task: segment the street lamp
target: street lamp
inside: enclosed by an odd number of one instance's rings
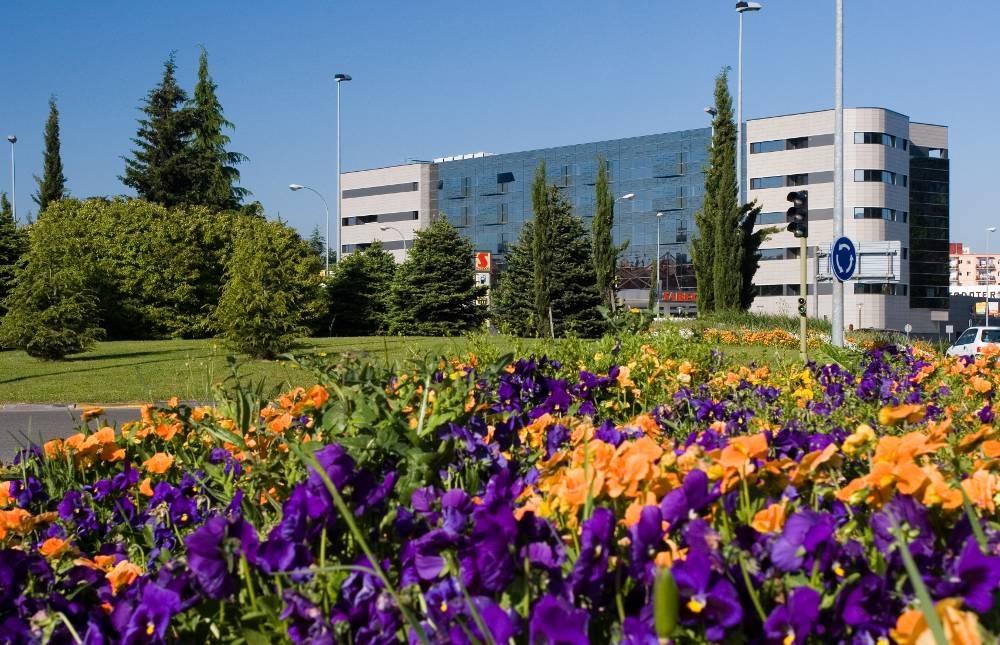
[[[326,226],[327,236],[325,240],[326,251],[325,254],[325,275],[329,276],[330,268],[330,241],[329,237],[330,225],[330,218],[329,209],[327,201],[320,192],[310,187],[293,183],[289,185],[289,189],[294,192],[304,189],[308,190],[314,193],[320,198],[324,205],[326,220]],[[338,230],[338,248],[340,244],[339,229]]]
[[[709,143],[711,148],[714,141],[714,120],[718,113],[714,107],[708,106],[704,108],[704,112],[711,117],[711,137],[713,141]]]
[[[623,195],[615,200],[616,201],[630,201],[634,199],[636,194],[632,193],[628,193],[624,195]]]
[[[742,98],[743,78],[742,60],[743,56],[743,13],[759,11],[763,6],[758,2],[749,2],[741,1],[736,3],[736,10],[739,15],[738,68],[737,129],[737,162],[736,173],[737,177],[738,199],[741,205],[744,201],[743,194],[742,170],[743,166],[743,147],[742,136],[743,114],[743,102]]]
[[[401,230],[393,226],[383,225],[379,227],[381,231],[385,231],[392,230],[396,232],[400,236],[403,248],[404,256],[405,258],[406,250],[406,239]]]
[[[12,213],[15,223],[17,222],[16,207],[16,182],[15,145],[18,138],[14,135],[9,135],[7,138],[11,145],[11,173],[12,177],[11,192]]]
[[[986,227],[987,239],[987,253],[989,257],[987,259],[987,274],[986,281],[987,285],[986,296],[986,303],[985,322],[986,326],[989,326],[989,318],[991,287],[992,259],[991,253],[990,234],[996,231],[997,227]]]
[[[337,239],[336,255],[338,262],[341,257],[342,247],[341,241],[342,199],[341,174],[341,88],[342,82],[347,82],[353,80],[349,74],[339,73],[334,75],[337,88],[337,103],[336,126],[337,150]],[[329,224],[327,230],[327,238],[329,241]]]

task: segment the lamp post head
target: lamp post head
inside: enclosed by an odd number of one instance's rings
[[[382,231],[386,231],[390,230],[391,227],[383,225],[384,226],[380,226],[380,230]]]
[[[339,73],[334,75],[334,78],[338,83],[346,81],[350,81],[353,79],[349,74]]]
[[[14,135],[8,135],[7,140],[12,144],[13,144],[17,142],[17,137]]]
[[[736,11],[739,13],[758,11],[763,7],[759,2],[751,2],[741,1],[736,3]]]
[[[987,227],[986,231],[987,230],[989,232],[995,232],[997,229],[997,227]]]
[[[660,211],[656,213],[656,217],[659,218],[661,218],[662,217],[664,213],[661,211]]]
[[[708,106],[704,108],[704,112],[713,117],[713,118],[718,114],[717,110],[714,107]]]
[[[634,193],[628,193],[622,196],[618,199],[629,201],[634,199],[635,195]]]
[[[297,184],[291,184],[288,186],[290,190],[295,191],[296,191],[300,190],[304,188],[304,186]]]

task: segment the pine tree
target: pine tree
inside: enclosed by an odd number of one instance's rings
[[[49,115],[44,130],[44,141],[43,174],[42,178],[35,176],[35,180],[38,185],[38,192],[32,197],[39,206],[39,212],[44,211],[50,203],[67,197],[66,184],[60,153],[60,139],[59,114],[54,95],[49,100]]]
[[[472,261],[474,249],[443,216],[435,219],[427,229],[418,231],[405,261],[397,268],[392,287],[390,305],[390,333],[404,335],[435,336],[452,336],[472,330],[482,322],[484,311],[475,301],[483,295],[482,289],[476,286]]]
[[[327,288],[330,304],[330,321],[327,327],[334,336],[369,336],[387,333],[389,326],[389,310],[390,296],[396,265],[392,255],[377,242],[362,251],[348,255],[337,265],[334,275]]]
[[[616,246],[613,241],[614,213],[614,196],[610,189],[606,161],[600,156],[598,161],[598,172],[595,189],[595,213],[592,225],[593,253],[593,260],[596,276],[597,288],[605,307],[613,312],[616,298],[615,287],[618,259],[628,244]]]
[[[322,262],[324,259],[326,250],[325,245],[325,239],[318,225],[315,225],[308,239],[309,246],[320,259]]]
[[[552,286],[551,281],[553,248],[552,209],[549,200],[550,194],[546,180],[545,160],[538,163],[532,187],[532,200],[534,219],[532,250],[533,272],[533,289],[536,329],[536,334],[540,337],[547,337],[551,335],[551,309]]]
[[[14,218],[11,204],[5,192],[0,194],[0,317],[6,312],[4,301],[13,289],[16,265],[26,249],[27,241],[24,231],[18,227]]]
[[[713,258],[713,275],[715,308],[720,311],[740,309],[742,288],[743,246],[739,229],[740,209],[735,171],[737,129],[733,116],[732,98],[728,88],[728,70],[724,70],[716,77],[715,100],[716,117],[715,121],[713,145],[710,158],[710,166],[706,179],[706,194],[711,191],[715,222],[715,250]]]
[[[198,182],[196,199],[197,203],[221,210],[237,208],[245,197],[250,194],[248,190],[236,185],[240,179],[240,173],[236,166],[248,160],[245,155],[225,150],[231,139],[222,130],[235,128],[224,116],[222,107],[216,93],[217,85],[209,75],[206,49],[202,48],[199,60],[198,77],[191,106],[194,114],[194,147],[198,162]]]
[[[136,138],[131,139],[137,147],[132,152],[132,158],[125,158],[125,174],[118,178],[126,185],[134,189],[141,198],[168,206],[198,203],[199,166],[197,155],[193,144],[195,119],[194,111],[186,106],[187,94],[177,83],[175,57],[172,52],[164,64],[164,72],[160,84],[150,91],[141,110],[146,117],[140,119]]]
[[[257,358],[270,358],[289,349],[296,338],[307,333],[311,324],[319,315],[324,303],[319,277],[320,263],[297,233],[285,224],[273,221],[247,220],[239,231],[227,269],[227,279],[214,317],[232,349]]]
[[[0,325],[0,345],[22,349],[31,356],[55,361],[87,349],[104,333],[97,324],[96,270],[94,263],[88,260],[86,250],[88,235],[86,229],[73,220],[48,217],[43,213],[31,231],[31,245],[24,258],[24,266],[17,272],[15,285],[5,302],[7,311]]]
[[[534,337],[537,333],[534,300],[533,222],[529,220],[523,224],[517,242],[510,247],[506,255],[506,264],[498,284],[492,291],[490,299],[491,320],[503,333],[523,337]]]

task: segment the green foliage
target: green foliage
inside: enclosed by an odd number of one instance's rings
[[[319,277],[320,265],[308,246],[294,230],[280,222],[246,219],[238,229],[232,255],[226,267],[227,278],[214,315],[219,327],[233,349],[257,358],[271,358],[289,349],[297,337],[303,335],[325,306]]]
[[[39,212],[44,211],[50,203],[60,200],[67,196],[66,183],[60,153],[59,114],[54,95],[49,100],[49,114],[44,131],[43,177],[34,176],[38,186],[38,192],[32,197],[39,206]]]
[[[779,230],[775,227],[769,227],[754,231],[756,220],[761,211],[761,207],[756,201],[750,204],[744,204],[741,208],[741,218],[739,227],[742,246],[741,285],[740,310],[748,311],[756,295],[754,278],[759,266],[761,255],[759,251],[762,244],[773,234]]]
[[[472,330],[482,322],[484,311],[475,301],[482,296],[482,290],[475,285],[472,260],[474,248],[444,217],[439,217],[427,228],[418,232],[404,263],[397,268],[393,282],[390,300],[390,333],[423,336],[452,336]]]
[[[6,311],[4,301],[14,286],[14,279],[17,263],[27,248],[27,237],[26,232],[18,227],[13,215],[12,206],[5,193],[0,193],[0,316]]]
[[[389,326],[389,298],[396,269],[396,265],[392,255],[377,242],[362,251],[348,255],[335,267],[333,278],[327,284],[330,306],[329,323],[326,327],[333,336],[369,336],[387,333]]]
[[[234,209],[250,194],[248,190],[239,186],[240,172],[236,166],[249,160],[244,154],[226,150],[231,138],[224,133],[224,129],[233,129],[234,125],[224,117],[222,107],[216,93],[217,86],[209,74],[206,49],[202,48],[199,60],[198,77],[191,106],[194,118],[194,152],[197,159],[197,175],[194,202],[217,209]]]
[[[549,201],[551,193],[546,182],[545,163],[543,159],[538,164],[532,186],[532,205],[534,217],[534,224],[532,241],[533,285],[532,291],[535,315],[536,335],[540,337],[550,336],[552,332],[550,322],[550,310],[553,291],[551,281],[554,247],[553,242],[552,207]]]
[[[31,356],[55,361],[87,349],[103,334],[97,322],[97,304],[94,290],[95,264],[88,259],[85,249],[88,239],[88,230],[75,221],[65,221],[46,211],[30,229],[30,248],[25,257],[25,265],[16,273],[16,284],[6,300],[7,313],[0,324],[0,343],[23,350]]]
[[[619,255],[627,247],[627,243],[617,247],[613,241],[614,211],[614,196],[610,189],[606,162],[602,157],[598,157],[598,172],[595,189],[595,212],[592,225],[593,245],[593,262],[596,275],[596,284],[603,305],[611,309],[615,307],[615,282]]]
[[[326,250],[326,245],[325,238],[318,225],[315,225],[307,241],[312,251],[319,257],[321,262],[324,262]],[[331,260],[333,260],[333,253],[331,253]]]
[[[606,326],[599,309],[601,303],[592,266],[590,240],[581,221],[571,213],[570,206],[554,187],[548,187],[549,193],[552,257],[550,273],[546,279],[552,290],[548,298],[551,304],[553,323],[557,337],[572,334],[586,337],[600,336]],[[500,328],[509,333],[525,336],[534,335],[538,328],[535,319],[537,313],[530,303],[538,298],[533,296],[535,272],[533,258],[535,224],[529,220],[522,228],[520,238],[508,256],[508,264],[493,295],[492,312]],[[545,337],[549,336],[548,310],[544,321]]]
[[[714,134],[709,167],[706,172],[705,191],[705,209],[707,216],[713,219],[714,245],[712,276],[714,292],[714,308],[720,310],[739,309],[742,290],[743,247],[738,230],[740,211],[735,171],[736,147],[736,126],[733,116],[732,98],[728,88],[728,70],[723,70],[716,78],[714,106],[717,112],[714,121]]]
[[[175,75],[176,66],[173,52],[164,64],[164,72],[160,84],[150,91],[141,110],[146,117],[139,119],[139,129],[133,141],[136,146],[130,158],[126,158],[125,174],[120,178],[124,184],[136,190],[141,198],[168,206],[197,203],[199,161],[192,144],[195,134],[195,111],[186,106],[188,95],[177,83]]]

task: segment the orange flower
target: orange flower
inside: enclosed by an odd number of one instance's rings
[[[975,613],[960,610],[962,600],[958,598],[947,598],[936,603],[935,610],[943,625],[947,642],[964,645],[981,645],[982,641],[980,635],[978,619]],[[892,638],[901,645],[932,645],[935,641],[922,612],[918,609],[912,609],[905,612],[898,618],[896,626],[891,632]]]
[[[316,384],[306,394],[306,396],[310,401],[314,409],[318,409],[322,407],[329,398],[329,392],[322,385]]]
[[[13,498],[10,493],[11,481],[5,481],[0,483],[0,508],[10,505]]]
[[[996,458],[1000,458],[1000,440],[987,440],[982,445],[982,449],[984,456],[990,459]]]
[[[961,486],[972,503],[992,513],[996,510],[994,499],[1000,487],[1000,477],[985,470],[977,470],[972,476],[962,481]]]
[[[39,552],[44,556],[48,558],[58,557],[67,551],[69,547],[68,543],[64,540],[55,537],[51,537],[46,539],[39,548]]]
[[[47,458],[52,459],[64,453],[63,444],[63,440],[57,438],[44,443],[43,450]]]
[[[786,503],[782,502],[773,504],[757,513],[754,517],[750,526],[760,533],[775,533],[780,531],[784,524],[786,517]]]
[[[104,414],[105,410],[100,407],[85,407],[81,415],[81,420],[85,423],[91,419],[96,418]]]
[[[120,589],[133,583],[142,574],[142,570],[136,565],[126,560],[121,560],[105,575],[112,587],[112,594],[115,595]]]
[[[174,463],[174,457],[162,452],[158,452],[143,463],[143,467],[149,472],[155,474],[162,474],[171,468]]]
[[[975,391],[981,393],[988,393],[993,387],[992,382],[978,375],[976,375],[971,378],[970,383]]]
[[[722,452],[718,462],[726,469],[736,469],[742,475],[746,475],[746,470],[752,459],[761,459],[766,456],[768,447],[766,438],[763,433],[749,436],[740,436],[732,438]]]
[[[905,421],[909,423],[915,423],[923,419],[925,412],[924,406],[917,404],[906,404],[898,406],[885,406],[879,411],[878,418],[880,424],[883,425],[893,426]]]
[[[0,539],[4,538],[10,530],[17,532],[21,532],[25,530],[27,524],[30,520],[31,516],[29,512],[23,509],[18,508],[14,508],[9,510],[0,510]]]
[[[75,564],[96,570],[104,571],[106,572],[111,570],[115,563],[116,556],[108,555],[97,555],[91,560],[83,557],[77,558],[74,562]]]
[[[154,493],[154,492],[151,486],[151,481],[150,477],[147,477],[140,482],[139,491],[143,496],[151,497]]]
[[[166,441],[171,441],[181,427],[179,422],[175,422],[170,424],[164,423],[158,424],[155,429],[155,433],[162,439]]]

